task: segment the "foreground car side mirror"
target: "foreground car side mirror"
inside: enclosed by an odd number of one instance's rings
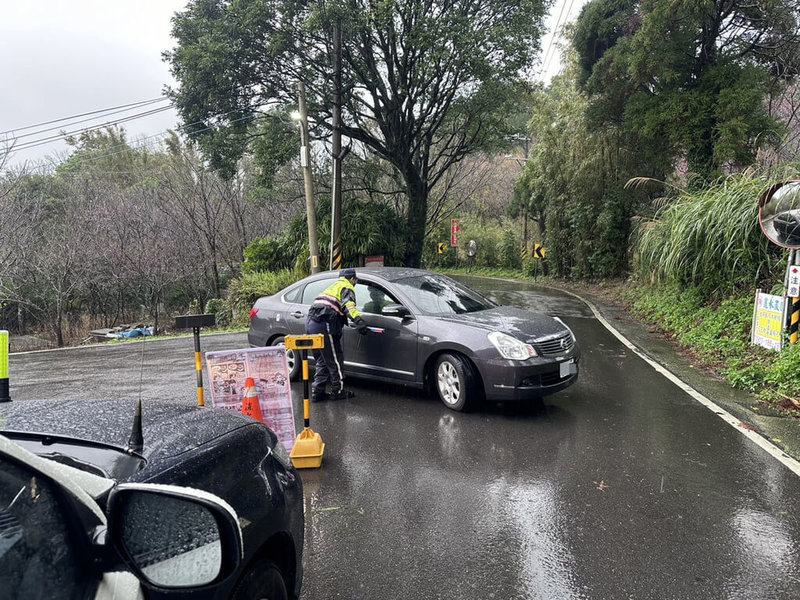
[[[109,537],[127,564],[142,581],[156,587],[176,589],[209,585],[221,582],[234,572],[243,557],[242,534],[235,511],[221,498],[200,490],[168,485],[142,484],[121,484],[110,493],[108,508],[108,521]]]
[[[392,304],[384,306],[381,310],[381,314],[385,316],[404,318],[410,316],[410,312],[409,309],[402,305],[398,304]]]

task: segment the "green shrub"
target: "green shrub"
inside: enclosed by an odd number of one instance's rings
[[[290,284],[300,279],[303,275],[294,270],[283,269],[275,272],[245,273],[239,278],[232,280],[229,289],[228,302],[231,308],[233,323],[239,325],[244,325],[248,323],[250,311],[254,303],[259,297],[273,295]]]
[[[800,397],[800,345],[791,345],[784,348],[782,352],[775,358],[765,376],[766,382],[777,397],[773,399],[779,402],[786,397],[796,398]]]
[[[227,327],[233,322],[233,311],[227,299],[212,298],[207,301],[204,312],[207,314],[214,314],[217,326]]]
[[[521,253],[522,245],[520,240],[513,230],[507,229],[502,234],[500,242],[500,252],[501,266],[507,269],[521,269]]]
[[[244,252],[245,259],[242,269],[244,273],[252,273],[274,271],[292,268],[294,255],[287,251],[285,240],[272,237],[267,238],[256,238],[248,245]]]
[[[790,398],[800,398],[800,345],[787,346],[779,353],[750,344],[754,296],[746,291],[722,300],[708,299],[708,290],[697,288],[683,289],[675,284],[638,287],[629,293],[629,299],[634,300],[633,313],[656,324],[702,361],[718,370],[732,387],[756,394],[762,400],[779,404]]]
[[[530,255],[522,264],[522,270],[523,274],[526,278],[535,279],[544,275],[545,259],[532,258]]]
[[[695,323],[702,326],[692,326],[680,335],[679,340],[683,345],[694,349],[704,358],[711,360],[722,360],[728,357],[742,356],[746,351],[749,341],[753,306],[753,299],[749,297],[727,299],[718,305],[708,305],[699,310],[694,316]]]

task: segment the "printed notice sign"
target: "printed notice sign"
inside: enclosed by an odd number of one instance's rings
[[[283,346],[224,351],[206,352],[206,361],[211,389],[212,405],[216,408],[222,408],[241,411],[246,379],[252,377],[255,383],[262,415],[265,423],[274,431],[287,450],[291,452],[296,436],[292,402],[285,351]]]
[[[784,311],[784,297],[766,294],[759,291],[756,296],[751,334],[751,343],[778,351],[782,349],[782,327]]]

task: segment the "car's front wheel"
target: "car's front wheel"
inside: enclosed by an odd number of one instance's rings
[[[440,399],[449,408],[456,411],[464,411],[469,409],[474,403],[479,393],[476,378],[471,364],[463,357],[457,354],[446,353],[441,355],[437,360],[435,366],[435,386]]]
[[[286,350],[286,355],[290,381],[296,381],[301,378],[302,362],[299,353],[292,350]],[[285,339],[283,335],[274,340],[273,345],[284,347],[285,345]]]
[[[285,583],[280,570],[276,564],[269,560],[264,560],[255,564],[240,580],[231,596],[233,600],[288,600],[288,595]]]

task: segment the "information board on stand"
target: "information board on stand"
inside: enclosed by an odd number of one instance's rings
[[[292,449],[296,436],[290,384],[285,351],[284,347],[267,347],[236,350],[207,352],[205,356],[209,377],[213,407],[241,411],[246,378],[254,379],[264,422],[272,429],[288,451]]]

